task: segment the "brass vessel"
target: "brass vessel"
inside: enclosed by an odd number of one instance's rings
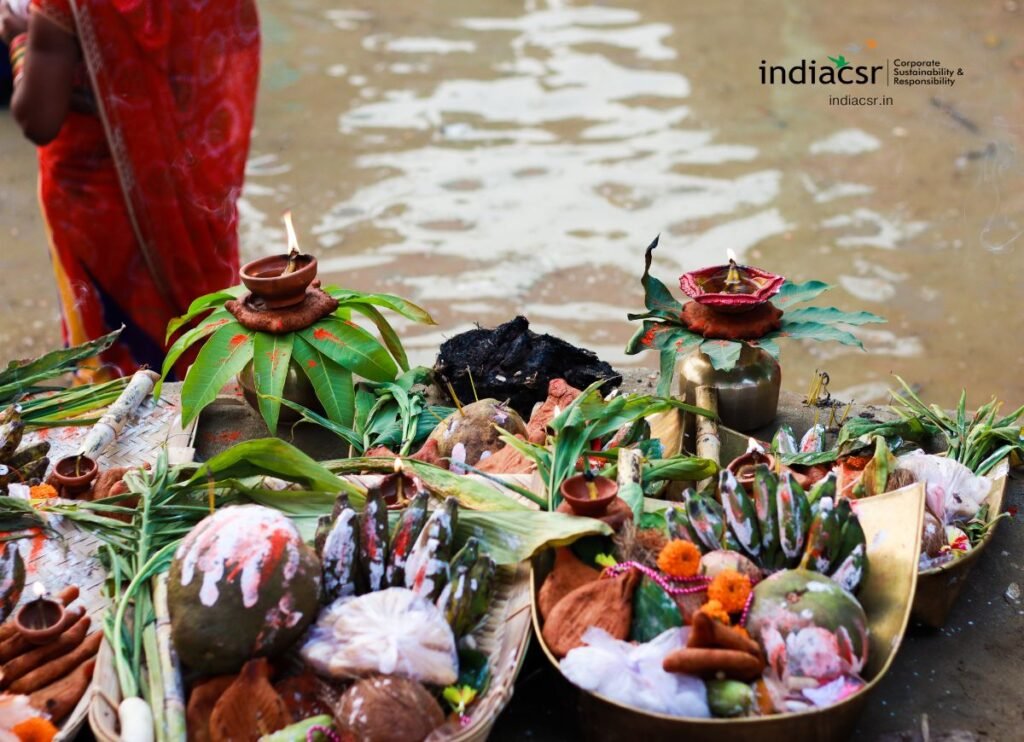
[[[698,350],[684,357],[678,364],[680,394],[687,403],[696,404],[695,391],[697,386],[706,385],[716,388],[718,396],[718,411],[722,425],[745,432],[754,430],[770,423],[776,416],[781,385],[781,368],[777,360],[766,351],[743,344],[740,356],[734,368],[728,371],[716,370],[708,356]]]
[[[286,400],[299,404],[318,413],[323,414],[323,408],[316,395],[314,387],[308,377],[293,358],[289,364],[283,391],[281,396]],[[259,413],[259,405],[255,382],[253,375],[253,365],[251,360],[238,375],[238,381],[246,401],[252,409]],[[279,423],[285,425],[294,423],[301,419],[301,415],[290,407],[282,405],[280,410]]]

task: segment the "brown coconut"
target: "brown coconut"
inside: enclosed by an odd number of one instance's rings
[[[577,558],[569,547],[559,547],[556,551],[554,568],[545,580],[538,594],[538,609],[542,618],[546,620],[553,609],[565,596],[582,586],[600,579],[600,571],[587,565]]]
[[[930,558],[935,558],[940,554],[942,549],[946,544],[946,536],[945,529],[938,518],[926,509],[924,513],[921,543],[921,552],[925,554]]]
[[[587,629],[594,626],[604,629],[614,638],[624,640],[628,637],[631,624],[633,594],[640,579],[640,572],[630,571],[617,577],[588,583],[572,591],[557,603],[544,625],[542,635],[551,652],[560,659],[573,649],[583,645],[582,636]]]
[[[283,700],[270,683],[270,666],[265,658],[258,658],[245,664],[237,677],[220,696],[215,705],[210,720],[210,738],[212,742],[255,742],[261,737],[280,730],[292,723],[292,718]]]
[[[445,721],[445,715],[437,700],[418,681],[398,676],[376,676],[358,681],[341,696],[335,708],[335,720],[343,735],[350,735],[361,742],[420,742]]]
[[[743,555],[734,551],[724,550],[715,550],[701,556],[699,574],[714,578],[724,571],[731,570],[750,578],[753,583],[758,582],[763,576],[763,572],[754,562]]]
[[[484,399],[464,406],[447,417],[434,428],[428,440],[437,440],[437,449],[440,456],[461,461],[475,467],[484,455],[493,455],[505,445],[500,437],[502,431],[517,435],[526,435],[526,425],[516,411],[495,399]]]

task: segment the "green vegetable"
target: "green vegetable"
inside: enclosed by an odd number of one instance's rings
[[[331,738],[323,730],[311,731],[316,727],[322,727],[331,732],[336,730],[333,717],[326,715],[319,715],[297,722],[269,735],[265,735],[259,738],[259,742],[326,742]]]
[[[754,707],[755,701],[753,689],[749,684],[732,680],[709,680],[705,683],[707,691],[708,704],[713,716],[719,718],[734,718],[748,715]]]

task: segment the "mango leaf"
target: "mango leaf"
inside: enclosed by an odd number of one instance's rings
[[[815,322],[790,322],[784,315],[780,330],[768,334],[764,337],[770,340],[782,337],[787,337],[797,339],[807,339],[819,341],[835,341],[842,344],[854,346],[863,349],[863,345],[859,339],[851,333],[834,326]]]
[[[27,360],[12,360],[0,373],[0,386],[7,388],[33,383],[58,376],[73,369],[78,362],[88,359],[109,348],[122,332],[124,327],[85,343],[67,348],[63,348],[48,352],[38,358]]]
[[[802,307],[790,311],[785,314],[785,319],[792,322],[840,323],[851,325],[861,325],[871,323],[882,323],[887,320],[868,311],[846,312],[834,307]]]
[[[625,352],[631,355],[650,349],[662,350],[673,349],[675,353],[680,354],[699,345],[704,339],[701,335],[694,333],[682,326],[666,322],[645,320],[627,344]]]
[[[641,281],[643,287],[645,291],[645,305],[648,310],[648,314],[642,315],[630,315],[629,319],[638,319],[642,317],[657,317],[678,322],[682,311],[682,306],[674,297],[666,286],[659,280],[650,275],[650,268],[652,263],[654,250],[658,245],[661,235],[657,235],[647,248],[645,252],[645,269]]]
[[[777,359],[780,357],[781,350],[777,342],[766,337],[762,337],[754,340],[747,341],[750,346],[760,348],[771,355],[773,357]]]
[[[316,395],[328,417],[332,422],[348,427],[352,424],[354,413],[354,394],[352,374],[349,370],[341,366],[308,342],[302,336],[297,336],[293,343],[292,354],[313,385]]]
[[[793,465],[810,466],[834,462],[838,456],[838,451],[835,449],[827,451],[822,451],[791,454],[783,454],[779,456],[783,464],[788,466]]]
[[[364,448],[363,438],[350,428],[320,415],[314,411],[298,403],[279,397],[279,402],[301,415],[304,420],[322,427],[340,437],[357,451],[362,452]]]
[[[380,333],[385,345],[403,372],[409,371],[408,359],[400,339],[391,325],[379,311],[369,304],[353,304],[352,309],[363,314],[372,320]]]
[[[678,627],[683,625],[680,609],[674,600],[656,583],[644,575],[634,594],[632,618],[630,628],[629,640],[643,643],[650,641],[668,629]]]
[[[196,327],[182,334],[169,348],[161,370],[161,377],[154,388],[153,395],[155,399],[159,397],[163,382],[174,365],[183,353],[196,342],[208,336],[221,327],[233,323],[241,330],[242,326],[234,320],[233,315],[225,309],[217,309]]]
[[[254,386],[258,393],[258,407],[272,435],[276,432],[280,410],[280,398],[283,394],[292,354],[294,334],[290,333],[278,335],[261,332],[256,332],[254,341],[253,374]]]
[[[248,477],[270,475],[298,484],[311,490],[329,493],[345,492],[361,496],[365,494],[363,489],[342,479],[292,445],[278,438],[265,438],[242,442],[213,457],[199,467],[185,485],[205,484],[211,478],[216,480],[231,479],[244,479]]]
[[[359,304],[380,306],[392,310],[404,317],[418,323],[432,325],[437,324],[427,311],[415,304],[398,296],[389,294],[367,294],[337,287],[330,286],[323,289],[330,295],[339,301],[341,306],[354,308]]]
[[[829,284],[819,281],[813,280],[804,283],[796,284],[788,281],[783,284],[778,293],[771,301],[778,308],[785,309],[794,304],[810,301],[831,288]]]
[[[474,535],[481,543],[481,548],[500,565],[512,565],[529,558],[545,548],[567,545],[585,536],[597,535],[604,536],[612,535],[611,527],[599,520],[559,513],[525,509],[513,511],[492,511],[488,512],[459,510],[456,531],[457,540],[461,542]]]
[[[223,306],[228,300],[240,298],[248,292],[244,285],[239,285],[201,296],[192,302],[185,314],[173,319],[169,322],[166,334],[167,340],[182,326],[204,312],[216,307]]]
[[[181,390],[182,412],[182,424],[187,425],[207,405],[214,400],[224,385],[253,358],[253,332],[230,324],[218,328],[202,348],[187,375]]]
[[[304,340],[343,367],[372,381],[393,381],[398,371],[394,361],[384,347],[372,336],[361,328],[351,323],[332,317],[327,317],[298,333]]]
[[[738,360],[743,346],[741,342],[724,340],[706,339],[700,344],[700,351],[708,356],[711,361],[713,367],[717,370],[727,371],[733,368]]]

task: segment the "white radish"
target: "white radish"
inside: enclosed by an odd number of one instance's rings
[[[125,699],[120,703],[118,711],[120,724],[122,742],[154,742],[154,725],[152,712],[148,703],[140,697],[130,697]]]

